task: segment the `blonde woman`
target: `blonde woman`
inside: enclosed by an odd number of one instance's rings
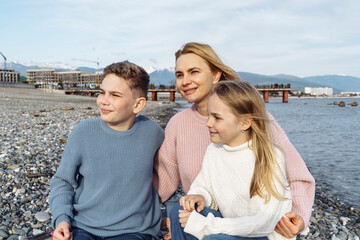
[[[219,81],[228,80],[241,80],[235,71],[224,64],[212,48],[205,44],[192,42],[186,44],[176,52],[176,84],[179,91],[186,100],[194,105],[175,115],[169,122],[165,130],[165,139],[159,151],[158,157],[155,163],[154,182],[163,203],[167,200],[169,206],[173,195],[181,182],[186,194],[189,190],[191,185],[200,171],[204,155],[207,147],[211,142],[209,133],[206,123],[208,119],[207,104],[213,85]],[[277,225],[275,230],[284,236],[289,238],[294,236],[305,229],[308,225],[314,200],[315,182],[301,157],[291,143],[284,132],[271,115],[267,113],[270,120],[269,130],[275,145],[283,150],[286,160],[286,167],[289,177],[293,203],[291,212],[287,213],[287,218],[282,218]],[[170,235],[164,237],[170,239]],[[178,199],[171,202],[176,203]]]

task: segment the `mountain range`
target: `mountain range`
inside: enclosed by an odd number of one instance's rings
[[[303,93],[305,87],[326,87],[333,88],[334,93],[345,92],[360,92],[360,78],[351,76],[337,75],[328,75],[304,77],[299,77],[292,75],[279,74],[277,75],[267,75],[245,72],[238,72],[242,80],[247,81],[254,85],[262,85],[278,83],[287,84],[291,84],[291,91],[302,91]],[[175,84],[175,79],[174,68],[166,68],[162,69],[151,68],[147,69],[150,76],[150,81],[155,84],[155,86],[163,85],[167,86]],[[68,71],[74,68],[70,67],[70,66],[58,63],[56,64],[25,64],[27,65],[15,62],[11,62],[7,64],[7,69],[13,69],[21,74],[21,76],[26,76],[26,70],[35,69],[40,69],[45,67],[49,67],[61,71]],[[75,70],[95,73],[98,69],[86,67],[80,67]],[[99,70],[103,72],[103,69]]]

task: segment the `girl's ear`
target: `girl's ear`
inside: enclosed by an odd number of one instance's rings
[[[145,107],[146,103],[146,98],[142,97],[138,98],[137,97],[136,101],[133,111],[134,114],[137,114]]]
[[[244,130],[244,131],[250,128],[253,120],[250,116],[245,116],[243,120],[242,121],[242,130]]]

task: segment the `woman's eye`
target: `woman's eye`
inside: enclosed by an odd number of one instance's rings
[[[200,71],[196,70],[194,70],[190,73],[195,74],[199,72]]]
[[[176,74],[176,78],[179,78],[183,76],[183,74]]]

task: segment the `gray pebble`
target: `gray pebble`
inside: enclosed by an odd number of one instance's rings
[[[45,212],[39,212],[35,214],[35,218],[40,222],[44,222],[48,221],[51,217],[49,213]]]

